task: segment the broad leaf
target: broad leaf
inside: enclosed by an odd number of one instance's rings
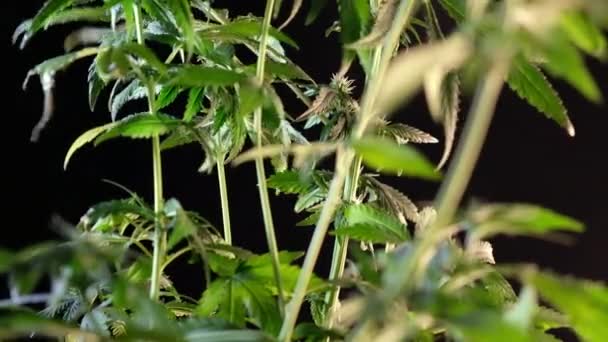
[[[538,110],[567,130],[572,137],[575,133],[574,128],[567,114],[566,109],[557,93],[543,74],[540,69],[525,60],[523,56],[518,56],[513,61],[508,80],[509,86],[523,99],[524,99]]]
[[[96,127],[87,131],[79,136],[72,144],[68,150],[64,159],[64,164],[63,166],[65,170],[69,162],[74,153],[83,146],[88,143],[89,143],[95,139],[101,134],[105,132],[110,129],[116,125],[116,123],[109,123],[104,125]]]
[[[300,173],[295,171],[284,171],[282,172],[276,173],[269,177],[267,181],[268,187],[275,189],[279,192],[290,194],[301,194],[306,192],[311,186],[310,182],[305,181]]]
[[[400,145],[392,141],[385,138],[371,137],[366,137],[352,142],[354,149],[367,165],[378,170],[394,174],[404,175],[434,180],[439,179],[440,175],[435,168],[425,157],[412,147],[408,145]]]
[[[473,233],[477,238],[482,239],[498,234],[521,235],[539,235],[555,231],[559,231],[582,232],[584,227],[582,223],[569,217],[562,215],[551,210],[534,205],[528,204],[490,204],[482,207],[474,211],[471,216],[474,222],[478,224],[474,229]]]
[[[561,29],[565,32],[568,37],[575,45],[589,54],[601,58],[606,57],[607,41],[602,31],[594,24],[589,16],[582,12],[567,12],[562,15],[560,25]]]
[[[343,235],[337,232],[343,229],[345,235],[348,232],[359,235],[366,234],[365,229],[370,230],[369,234],[372,238],[377,231],[376,237],[368,241],[387,242],[401,242],[409,239],[409,233],[404,223],[400,222],[397,218],[382,210],[373,206],[365,204],[348,205],[344,211],[344,216],[346,220],[346,227],[337,229],[336,234]],[[381,241],[383,238],[387,238],[387,241]]]
[[[601,101],[602,95],[600,90],[593,77],[586,66],[583,57],[575,47],[559,35],[556,35],[543,47],[543,51],[548,63],[542,64],[547,71],[555,76],[563,79],[569,83],[588,99],[595,102]]]
[[[119,121],[103,134],[95,139],[95,145],[110,139],[112,139],[120,136],[132,138],[150,138],[156,135],[162,135],[172,130],[181,125],[181,121],[165,114],[157,113],[158,114],[141,113],[131,115]]]
[[[577,333],[586,341],[604,341],[608,339],[608,299],[608,288],[604,285],[587,281],[577,280],[565,277],[560,277],[545,273],[537,273],[523,278],[537,288],[541,296],[568,316],[573,327]]]

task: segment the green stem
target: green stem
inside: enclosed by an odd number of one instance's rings
[[[283,313],[285,299],[283,289],[280,272],[280,264],[279,255],[271,209],[266,181],[266,176],[262,157],[255,158],[255,163],[259,193],[267,242],[271,256],[274,276],[278,292],[278,297],[279,307]],[[267,44],[271,19],[274,6],[275,0],[267,0],[264,17],[256,69],[256,77],[260,86],[263,86],[266,60]],[[254,127],[256,134],[256,139],[255,143],[258,148],[262,147],[262,107],[255,109],[254,116]]]
[[[224,235],[225,242],[230,245],[232,244],[231,224],[230,219],[230,214],[228,198],[226,177],[225,173],[224,156],[218,156],[216,163],[216,168],[217,170],[221,204]]]
[[[163,208],[163,193],[162,170],[162,165],[160,143],[160,139],[158,135],[154,135],[152,139],[153,178],[154,196],[154,207],[155,215],[153,245],[153,260],[150,289],[149,290],[149,295],[152,300],[158,300],[162,273],[162,266],[166,251],[166,231],[162,225],[161,216]],[[138,44],[144,45],[140,8],[134,4],[134,8],[136,31],[136,36]],[[149,82],[147,99],[150,114],[155,114],[154,101],[154,85]]]
[[[497,62],[489,71],[477,90],[471,110],[453,161],[449,170],[445,181],[443,182],[436,200],[437,218],[434,226],[440,228],[450,223],[456,211],[469,182],[478,159],[492,119],[500,92],[504,83],[505,76],[508,71],[509,64],[506,60]]]
[[[336,158],[335,173],[328,192],[327,198],[323,207],[304,260],[292,298],[287,306],[283,323],[278,339],[278,341],[285,342],[290,341],[297,319],[302,304],[317,260],[328,228],[333,218],[335,211],[339,204],[342,191],[347,172],[347,167],[353,159],[354,153],[349,148],[348,150],[338,150]]]
[[[307,288],[325,236],[331,223],[334,214],[340,202],[340,198],[347,174],[345,165],[351,165],[355,155],[350,146],[336,156],[336,168],[325,203],[322,209],[321,214],[316,226],[291,300],[287,308],[279,336],[279,341],[290,341],[306,292]],[[420,1],[416,0],[402,0],[396,11],[396,15],[390,30],[384,40],[381,53],[379,59],[377,72],[371,76],[364,93],[363,100],[358,122],[352,133],[352,138],[356,139],[361,137],[368,127],[369,123],[377,113],[373,111],[373,106],[390,60],[399,42],[400,35],[405,27],[409,24]],[[340,261],[342,254],[336,255],[336,261]],[[339,272],[339,267],[335,267],[335,272]]]

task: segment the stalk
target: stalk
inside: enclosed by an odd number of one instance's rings
[[[348,237],[341,238],[337,236],[335,239],[329,278],[331,281],[340,280],[343,276],[348,250],[348,245],[349,241]],[[346,177],[344,198],[346,201],[353,202],[356,200],[356,196],[359,179],[361,172],[362,159],[356,156],[349,174]],[[333,318],[339,298],[341,288],[335,285],[327,294],[325,300],[327,304],[326,310],[325,323],[326,327],[330,329],[333,325]],[[378,71],[382,49],[381,47],[377,47],[374,51],[370,76],[375,75]]]
[[[225,242],[230,245],[232,244],[232,238],[229,206],[227,189],[227,185],[225,173],[224,158],[223,156],[217,158],[216,165],[220,195],[221,204],[224,235]]]
[[[150,289],[149,290],[149,297],[153,300],[158,300],[159,295],[163,261],[165,257],[167,236],[161,221],[161,216],[163,208],[163,190],[161,153],[159,136],[155,135],[152,139],[153,173],[154,203],[155,218],[154,225],[153,250],[153,260]],[[136,35],[137,43],[143,45],[144,43],[140,9],[137,5],[133,5],[136,28]],[[154,102],[154,85],[148,80],[148,95],[147,93],[148,105],[150,114],[155,113]]]
[[[274,276],[278,292],[278,297],[279,307],[283,313],[283,307],[285,300],[280,273],[280,265],[278,249],[269,198],[263,159],[262,157],[255,158],[255,163],[259,194],[262,211],[266,237],[268,246],[271,256]],[[266,5],[262,29],[258,56],[256,68],[256,77],[260,86],[263,86],[266,57],[267,45],[270,23],[274,8],[275,0],[267,0]],[[255,143],[258,148],[262,147],[262,108],[257,108],[254,113],[254,124],[256,135],[256,139]]]
[[[475,166],[477,162],[493,116],[498,98],[503,86],[505,77],[508,71],[509,65],[508,60],[497,62],[489,71],[477,90],[471,110],[453,161],[449,170],[447,176],[440,189],[436,200],[437,218],[434,226],[440,228],[450,223],[456,211],[472,175]]]
[[[349,146],[344,149],[338,151],[334,176],[331,183],[327,198],[323,207],[305,257],[304,263],[300,272],[292,298],[288,305],[278,339],[282,342],[290,341],[306,292],[314,267],[319,255],[323,241],[339,202],[347,174],[345,166],[351,165],[355,155]],[[396,11],[396,15],[391,28],[385,38],[382,48],[382,53],[380,54],[377,73],[371,75],[370,80],[366,87],[358,122],[351,136],[356,139],[362,136],[370,122],[376,114],[373,110],[373,105],[378,93],[393,52],[398,45],[400,35],[404,27],[408,25],[419,2],[418,0],[402,0]]]

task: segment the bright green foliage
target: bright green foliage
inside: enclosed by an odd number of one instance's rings
[[[602,284],[553,275],[528,267],[494,265],[493,246],[485,240],[498,234],[535,236],[583,230],[582,222],[536,205],[517,203],[489,203],[457,211],[479,155],[501,90],[505,83],[523,100],[574,135],[574,129],[561,98],[545,74],[561,78],[593,102],[604,97],[585,63],[585,54],[602,60],[606,55],[604,0],[595,2],[423,0],[337,0],[337,17],[326,33],[339,32],[343,63],[327,84],[319,84],[287,56],[299,46],[282,28],[297,21],[302,7],[307,7],[306,24],[312,24],[332,2],[324,0],[269,1],[262,18],[256,13],[238,17],[208,0],[47,0],[38,13],[17,27],[12,39],[23,47],[32,36],[61,23],[88,23],[64,38],[65,53],[33,66],[26,78],[39,75],[44,95],[44,110],[31,138],[36,141],[53,115],[55,75],[80,60],[91,56],[87,77],[90,110],[107,95],[109,122],[82,133],[67,151],[63,168],[82,146],[120,137],[151,139],[153,152],[154,200],[150,205],[134,192],[112,182],[130,195],[125,199],[109,199],[91,206],[75,227],[59,222],[67,242],[38,244],[18,251],[0,250],[0,273],[8,275],[10,298],[0,301],[0,340],[28,337],[31,333],[71,341],[342,341],[557,341],[547,330],[570,327],[585,341],[608,341],[608,289]],[[291,196],[300,220],[295,226],[315,226],[307,253],[279,251],[270,214],[263,220],[270,253],[258,254],[232,244],[225,163],[237,164],[256,158],[261,194],[272,188],[278,196]],[[185,209],[177,199],[164,199],[161,153],[185,144],[196,144],[205,154],[199,171],[218,174],[223,234],[201,215]],[[431,118],[444,126],[444,154],[436,166],[410,144],[436,143],[440,140],[413,126],[387,118],[423,90]],[[459,145],[434,205],[418,203],[418,196],[395,187],[375,172],[438,181],[454,146],[459,116],[466,118]],[[198,266],[205,280],[194,299],[179,293],[183,279],[171,279],[171,264],[187,260]],[[313,274],[324,241],[336,241],[328,279]],[[469,114],[460,116],[460,99],[473,93]],[[308,107],[299,115],[285,99],[291,95]],[[450,33],[445,31],[439,7],[457,24]],[[269,157],[275,172],[266,178],[261,158]],[[310,304],[311,322],[300,314],[304,300]],[[135,102],[149,105],[139,113],[128,112]],[[362,68],[366,79],[357,79],[355,56]],[[516,292],[509,281],[515,275],[523,287]],[[259,225],[252,221],[248,234],[259,234]],[[241,154],[249,138],[256,147]],[[262,211],[270,213],[270,204],[262,197]],[[42,315],[32,312],[33,305],[43,306]],[[293,227],[281,225],[281,236]],[[349,288],[348,296],[341,295],[340,288]],[[200,193],[212,197],[211,188]],[[539,305],[541,299],[553,308]],[[301,266],[295,261],[305,255]]]
[[[353,142],[353,147],[362,158],[365,163],[377,170],[394,174],[400,174],[434,180],[438,179],[440,176],[432,164],[428,161],[418,152],[414,148],[407,145],[399,145],[386,139],[371,137],[367,137]]]

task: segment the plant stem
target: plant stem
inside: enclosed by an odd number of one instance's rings
[[[302,266],[292,298],[288,305],[278,339],[282,342],[290,341],[306,292],[315,264],[318,258],[323,241],[338,205],[347,174],[346,169],[352,162],[355,155],[350,147],[346,147],[343,151],[339,150],[336,159],[335,171],[326,200],[317,223]],[[376,114],[373,110],[373,104],[379,92],[382,81],[392,55],[398,45],[401,32],[410,22],[418,4],[419,0],[402,0],[396,11],[396,15],[390,30],[384,40],[379,60],[377,72],[371,76],[364,93],[362,106],[357,124],[352,133],[352,138],[356,139],[361,137]]]
[[[152,136],[153,179],[154,197],[154,207],[155,215],[153,245],[153,260],[150,289],[149,290],[149,297],[153,300],[158,300],[159,295],[163,261],[165,257],[166,241],[166,231],[162,225],[161,216],[163,208],[163,194],[162,165],[160,143],[160,139],[158,135]],[[136,29],[136,36],[138,44],[144,45],[140,8],[133,4]],[[149,80],[147,97],[149,110],[151,115],[155,113],[154,102],[154,86]]]
[[[281,312],[283,312],[285,299],[283,289],[280,272],[280,265],[278,249],[269,198],[263,159],[262,157],[257,157],[255,161],[257,179],[266,237],[268,246],[271,256],[274,276],[278,292],[278,301]],[[256,77],[259,84],[262,88],[264,80],[267,44],[271,19],[274,7],[275,0],[267,0],[266,5],[260,40],[259,50],[256,68]],[[255,143],[258,148],[262,147],[262,107],[255,109],[254,116],[254,127],[256,135],[256,139]]]
[[[223,155],[218,157],[216,163],[216,167],[218,175],[218,179],[220,194],[224,235],[225,242],[230,245],[232,244],[231,224],[230,219],[230,213],[229,206],[227,189],[227,185],[225,173],[224,157]]]
[[[316,261],[317,261],[327,230],[333,218],[334,212],[339,204],[342,191],[347,172],[347,167],[355,156],[351,149],[339,149],[337,153],[335,167],[335,173],[328,192],[327,198],[323,207],[304,260],[292,298],[286,308],[285,316],[279,336],[278,341],[285,342],[290,341],[296,321],[310,281]]]
[[[508,72],[509,64],[505,57],[505,60],[498,61],[491,68],[477,90],[471,110],[459,144],[445,181],[443,182],[436,200],[437,218],[434,227],[440,228],[450,223],[458,207],[478,159],[492,119],[500,92],[504,83],[505,76]]]

